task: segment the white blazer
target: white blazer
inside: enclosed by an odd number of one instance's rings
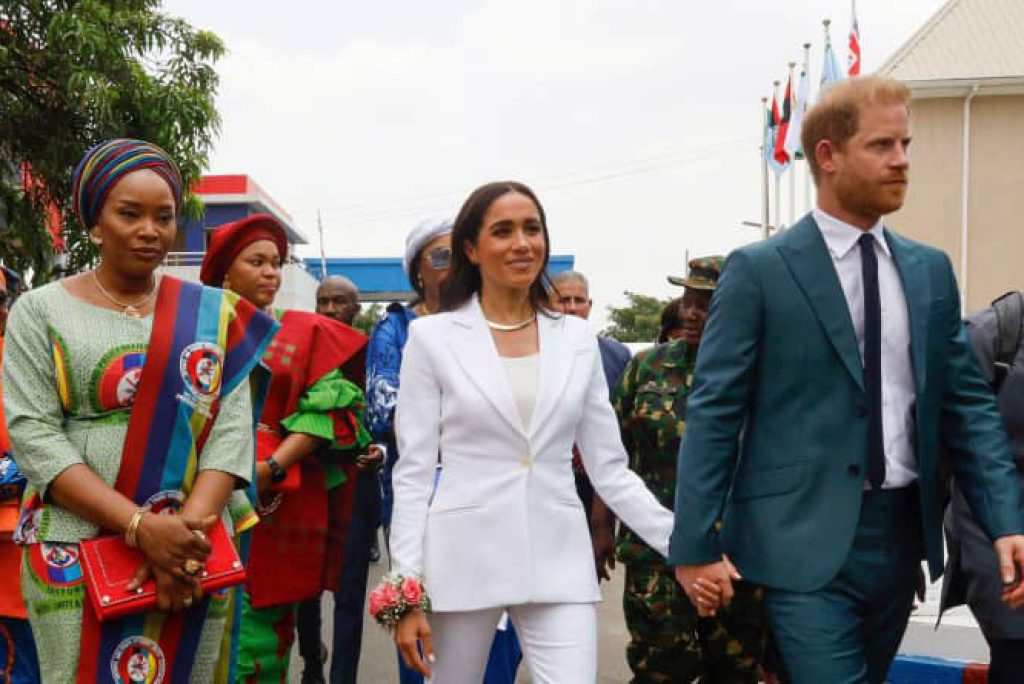
[[[600,600],[591,541],[584,511],[575,489],[571,464],[573,443],[577,444],[590,479],[598,493],[622,521],[665,556],[674,519],[629,468],[604,376],[595,335],[584,320],[571,316],[538,317],[540,356],[538,394],[529,429],[524,431],[501,361],[476,298],[459,310],[418,319],[411,324],[401,370],[396,419],[399,458],[393,474],[394,502],[390,546],[396,572],[421,574],[436,611],[463,611],[530,603],[596,602]],[[439,453],[444,472],[431,500]]]

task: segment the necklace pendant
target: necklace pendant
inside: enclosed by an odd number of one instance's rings
[[[124,307],[123,313],[127,318],[137,319],[141,318],[141,313],[135,306],[129,305]]]

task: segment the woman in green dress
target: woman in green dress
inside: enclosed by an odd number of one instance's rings
[[[101,256],[96,269],[27,292],[10,312],[4,356],[4,398],[13,450],[28,481],[16,540],[27,546],[22,565],[22,588],[41,656],[42,680],[49,683],[100,682],[210,681],[216,664],[225,616],[221,596],[203,597],[196,573],[212,549],[203,532],[217,523],[233,490],[246,486],[253,473],[253,422],[247,375],[273,333],[274,323],[233,295],[155,275],[173,240],[182,199],[182,182],[176,167],[163,150],[142,141],[118,139],[92,147],[75,170],[75,209]],[[163,419],[132,411],[141,387],[161,379],[144,371],[154,321],[176,320],[190,292],[212,305],[222,319],[261,322],[263,329],[234,359],[227,358],[232,346],[198,342],[206,369],[217,371],[218,385],[201,384],[208,376],[194,378],[207,393],[203,434],[186,428],[173,434],[185,456],[176,469],[168,465],[152,494],[141,499],[121,488],[130,422]],[[99,625],[87,603],[78,543],[102,532],[115,532],[141,551],[144,562],[132,584],[155,578],[158,609]],[[180,633],[196,637],[185,643],[169,632],[183,625]],[[199,339],[176,327],[185,342]],[[175,357],[167,372],[176,374],[179,359]],[[228,366],[238,371],[229,388]]]

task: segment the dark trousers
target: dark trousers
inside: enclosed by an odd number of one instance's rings
[[[918,492],[916,486],[902,489],[865,492],[855,538],[847,560],[835,578],[819,590],[805,593],[766,588],[765,603],[772,632],[790,681],[794,684],[882,684],[907,626],[923,550]],[[794,549],[793,553],[813,554],[814,549]]]
[[[339,586],[335,592],[334,627],[330,682],[334,684],[356,684],[363,628],[364,607],[368,578],[370,549],[380,520],[380,495],[376,472],[359,472],[354,490],[355,499],[352,510],[352,518],[346,545]]]

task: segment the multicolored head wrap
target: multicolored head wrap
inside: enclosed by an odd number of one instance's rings
[[[108,194],[121,178],[133,171],[150,168],[166,181],[174,198],[176,213],[180,213],[183,197],[183,182],[177,166],[166,152],[152,143],[139,140],[121,138],[104,141],[88,150],[74,170],[72,195],[75,213],[87,231],[94,227]]]

